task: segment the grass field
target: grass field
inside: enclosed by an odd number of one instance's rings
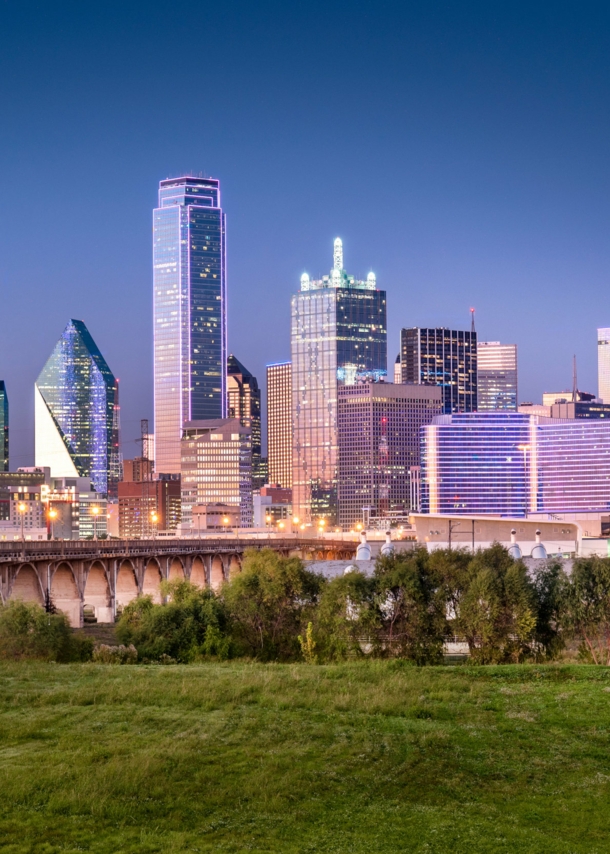
[[[1,665],[0,672],[0,850],[5,854],[21,852],[355,852],[456,852],[529,852],[538,854],[610,852],[610,670],[587,667],[414,668],[393,663],[348,664],[324,667],[231,663],[194,666],[113,667],[98,665]]]

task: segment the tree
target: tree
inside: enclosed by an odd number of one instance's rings
[[[90,660],[94,644],[92,640],[73,632],[66,616],[61,613],[49,614],[40,605],[19,600],[12,600],[0,607],[0,658],[9,659],[36,659],[59,662],[81,661]]]
[[[381,621],[376,599],[376,587],[375,580],[366,576],[361,572],[355,570],[324,583],[315,613],[314,632],[320,659],[327,661],[340,660],[353,656],[360,657],[366,654],[377,653],[379,649],[379,632]]]
[[[200,588],[183,580],[162,583],[162,593],[168,599],[167,604],[155,605],[150,596],[139,597],[125,607],[117,627],[117,638],[125,645],[133,644],[138,651],[140,659],[159,660],[169,657],[179,662],[186,663],[208,657],[228,658],[231,653],[230,629],[224,605],[212,590]]]
[[[580,654],[583,659],[594,664],[610,665],[610,558],[590,557],[576,560],[573,565],[570,578],[564,580],[561,602],[561,612],[563,625],[567,633],[581,641]]]
[[[483,664],[494,663],[519,662],[537,653],[535,634],[537,623],[535,590],[522,561],[514,561],[505,548],[496,543],[486,550],[482,550],[472,557],[468,566],[468,583],[459,600],[455,623],[458,632],[467,638],[472,661]]]
[[[310,618],[318,598],[322,582],[321,577],[305,568],[301,560],[297,558],[283,558],[271,549],[253,550],[245,551],[242,571],[222,586],[221,596],[232,622],[234,639],[244,653],[262,660],[290,660],[299,658],[300,648],[298,637]]]
[[[442,661],[443,640],[446,632],[446,603],[443,589],[437,586],[437,581],[430,569],[429,553],[424,549],[418,549],[412,552],[379,557],[376,564],[375,575],[377,603],[381,617],[382,643],[386,653],[413,661],[418,664],[437,663]]]

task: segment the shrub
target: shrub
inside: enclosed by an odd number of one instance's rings
[[[224,605],[214,592],[208,589],[203,590],[187,581],[162,582],[162,593],[169,601],[163,605],[155,605],[150,596],[140,597],[127,605],[124,609],[117,627],[117,637],[122,644],[135,646],[141,660],[158,661],[172,660],[185,663],[208,657],[228,658],[231,652],[231,642]]]
[[[116,646],[104,644],[99,644],[94,647],[92,658],[95,663],[114,664],[136,664],[138,657],[137,649],[131,643],[129,646],[121,645]]]
[[[93,641],[73,632],[66,616],[61,613],[49,614],[40,605],[19,600],[12,600],[0,607],[0,659],[35,659],[59,662],[86,661],[92,657]]]
[[[223,586],[221,596],[226,605],[232,625],[233,635],[241,652],[262,660],[294,660],[299,658],[300,648],[298,637],[310,617],[317,600],[322,583],[321,577],[305,568],[301,560],[297,558],[284,558],[270,549],[246,550],[242,571]]]
[[[355,570],[331,580],[323,585],[318,606],[315,613],[315,635],[321,659],[327,661],[343,660],[349,657],[360,657],[378,651],[378,634],[381,623],[379,612],[375,600],[375,580],[366,576],[361,572]]]
[[[563,588],[561,594],[561,619],[567,634],[580,640],[579,656],[584,661],[595,664],[610,665],[610,558],[591,557],[574,561],[570,579],[564,578]]]

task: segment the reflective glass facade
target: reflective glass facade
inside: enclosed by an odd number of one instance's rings
[[[478,413],[444,416],[434,419],[432,424],[422,429],[422,512],[457,514],[483,514],[523,516],[530,512],[600,511],[610,509],[610,421],[594,419],[561,419],[514,413]]]
[[[227,404],[226,373],[227,352],[226,341],[226,273],[225,218],[220,205],[219,180],[189,177],[160,181],[159,204],[153,214],[154,342],[155,446],[157,472],[180,473],[180,444],[182,428],[186,421],[225,417]]]
[[[120,469],[118,383],[82,321],[70,320],[36,382],[36,403],[35,448],[36,466],[49,466],[53,477],[76,476],[88,478],[97,493],[116,497]]]
[[[443,389],[444,413],[473,412],[477,410],[477,343],[476,332],[452,330],[444,328],[409,328],[401,330],[401,359],[402,383],[439,386]]]
[[[518,400],[517,365],[517,345],[504,345],[499,342],[477,342],[477,411],[517,411]]]
[[[261,397],[257,379],[231,354],[228,359],[227,374],[228,404],[228,417],[238,419],[243,426],[249,428],[251,437],[253,487],[258,490],[266,481],[261,469]]]
[[[290,362],[267,365],[267,442],[268,464],[268,483],[280,486],[289,490],[292,486],[292,367]]]
[[[598,342],[598,397],[605,403],[610,404],[610,328],[598,328],[597,332]]]
[[[324,517],[330,525],[337,522],[337,390],[339,385],[354,385],[358,380],[386,378],[387,372],[386,293],[377,289],[375,276],[371,272],[365,281],[356,280],[344,271],[341,240],[335,240],[334,266],[329,276],[313,282],[305,273],[301,279],[301,291],[292,298],[291,321],[293,440],[293,511],[306,525],[318,517]]]
[[[9,471],[9,410],[8,397],[4,381],[0,381],[0,471]]]

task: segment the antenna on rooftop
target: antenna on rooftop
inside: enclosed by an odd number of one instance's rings
[[[471,335],[475,335],[475,308],[471,307],[470,309],[471,317]]]
[[[573,355],[573,381],[572,398],[572,402],[577,402],[578,391],[577,382],[577,368],[576,355]]]

